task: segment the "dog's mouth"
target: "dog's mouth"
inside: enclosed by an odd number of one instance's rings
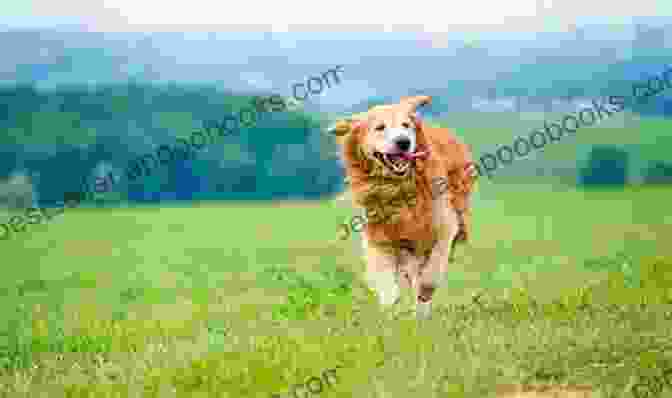
[[[392,154],[384,153],[377,151],[373,152],[373,156],[383,164],[387,169],[393,173],[398,176],[402,176],[406,174],[410,169],[412,158],[408,157],[404,153]]]

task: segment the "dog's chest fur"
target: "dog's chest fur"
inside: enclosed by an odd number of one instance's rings
[[[425,252],[443,235],[442,231],[443,223],[440,204],[437,208],[437,200],[444,203],[444,207],[448,203],[442,198],[435,200],[432,196],[432,180],[441,174],[433,171],[437,169],[432,158],[418,162],[411,177],[413,189],[405,189],[402,181],[396,180],[387,181],[389,191],[393,193],[382,199],[374,195],[370,195],[364,205],[368,221],[365,232],[369,241],[380,246],[411,249],[418,254]],[[385,184],[372,179],[372,192],[378,186]]]

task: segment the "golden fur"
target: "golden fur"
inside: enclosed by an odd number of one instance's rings
[[[438,263],[447,262],[446,253],[451,251],[456,241],[466,241],[470,235],[470,208],[469,199],[476,176],[469,148],[447,129],[425,126],[415,113],[416,107],[430,102],[432,98],[425,96],[403,98],[398,104],[373,107],[368,111],[338,122],[331,131],[339,137],[347,176],[355,203],[365,209],[368,221],[364,231],[365,247],[370,269],[383,272],[394,266],[398,274],[407,275],[408,284],[418,286],[418,299],[430,300],[436,284],[434,277],[423,279],[422,274],[427,265],[435,271],[446,266]],[[416,152],[428,151],[427,158],[417,157],[404,175],[395,174],[372,154],[385,145],[384,127],[376,130],[376,126],[387,126],[398,130],[402,127],[408,129],[412,125],[415,132]],[[432,197],[437,191],[433,184],[441,180],[444,184],[440,197]],[[385,254],[380,250],[394,248],[393,254]]]
[[[395,185],[401,188],[402,181],[396,181],[392,176],[371,176],[373,159],[362,159],[361,146],[368,131],[363,127],[377,118],[391,119],[390,115],[398,112],[407,113],[415,110],[410,99],[404,99],[399,105],[374,107],[368,112],[355,115],[352,119],[338,122],[336,127],[344,138],[342,145],[342,153],[350,186],[356,202],[367,209],[367,215],[374,213],[374,217],[369,217],[365,232],[372,242],[379,242],[409,240],[414,241],[433,240],[431,203],[432,199],[432,182],[440,180],[447,181],[447,199],[450,205],[462,213],[465,220],[460,240],[466,241],[469,235],[469,196],[472,191],[475,176],[469,172],[469,166],[473,164],[470,149],[458,140],[448,129],[428,127],[411,115],[416,122],[418,145],[430,148],[430,158],[416,160],[413,177],[414,185],[406,189],[388,189],[387,198],[383,198],[384,194],[378,194],[381,185]],[[397,205],[398,209],[391,209],[387,212],[399,211],[398,222],[392,223],[376,223],[376,211],[380,210],[385,213],[384,209],[377,209],[375,205],[386,199]],[[354,121],[366,121],[355,128],[351,128]],[[391,199],[401,199],[400,203]],[[410,206],[402,206],[409,202]]]

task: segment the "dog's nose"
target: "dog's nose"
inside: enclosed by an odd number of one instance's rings
[[[402,151],[406,151],[410,148],[411,144],[411,142],[409,138],[405,137],[400,137],[395,140],[395,142],[396,146]]]

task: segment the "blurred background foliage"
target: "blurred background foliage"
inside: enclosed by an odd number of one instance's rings
[[[374,105],[399,100],[394,96],[373,96],[338,114],[305,109],[257,114],[257,124],[206,145],[193,159],[160,167],[149,176],[128,184],[123,176],[129,161],[154,151],[161,144],[173,145],[176,138],[187,138],[209,121],[219,121],[229,114],[237,116],[242,107],[252,108],[253,97],[206,84],[130,82],[88,85],[63,85],[53,88],[40,88],[31,82],[0,86],[0,203],[10,208],[24,208],[28,205],[50,206],[63,199],[63,193],[79,190],[83,179],[113,174],[123,182],[114,186],[114,192],[98,195],[88,206],[116,206],[126,203],[208,200],[266,200],[319,198],[343,190],[343,171],[336,154],[338,150],[333,139],[322,132],[326,122],[348,112],[360,112]],[[574,136],[563,138],[562,143],[549,143],[544,148],[495,171],[497,182],[554,183],[587,187],[672,183],[672,164],[668,160],[668,150],[672,145],[669,116],[672,93],[667,92],[617,114],[590,128],[582,127]],[[617,80],[615,76],[623,71],[610,68],[612,74],[579,89],[561,84],[545,91],[528,91],[504,86],[487,89],[487,101],[516,101],[515,111],[469,111],[454,108],[455,94],[443,89],[423,90],[435,99],[424,115],[429,123],[452,128],[472,147],[476,158],[486,152],[495,153],[500,145],[511,145],[516,137],[543,128],[543,120],[560,121],[563,115],[576,112],[576,98],[586,101],[594,95],[626,94],[633,81]],[[654,70],[661,72],[663,67],[651,68],[652,61],[639,65],[651,76]],[[464,94],[461,101],[472,100],[479,86]],[[632,68],[627,68],[629,77],[637,75]],[[607,92],[604,81],[614,83]]]
[[[173,145],[176,138],[187,138],[209,120],[219,121],[228,114],[236,116],[241,108],[251,108],[252,97],[234,95],[206,87],[146,84],[117,84],[92,88],[74,86],[55,90],[39,90],[30,84],[0,88],[0,171],[0,180],[6,181],[2,189],[17,195],[30,195],[33,199],[20,201],[3,199],[11,207],[22,207],[32,201],[47,205],[62,199],[64,192],[78,189],[84,177],[103,176],[110,172],[120,178],[131,159],[151,153],[161,144]],[[179,200],[247,199],[274,199],[314,197],[335,192],[341,183],[340,171],[336,163],[327,159],[334,149],[324,145],[317,122],[307,115],[288,111],[258,115],[257,124],[208,143],[192,160],[159,167],[148,177],[141,178],[130,184],[123,183],[114,187],[118,192],[99,195],[98,203],[127,201],[148,202]],[[31,185],[31,189],[16,190],[17,184]]]

